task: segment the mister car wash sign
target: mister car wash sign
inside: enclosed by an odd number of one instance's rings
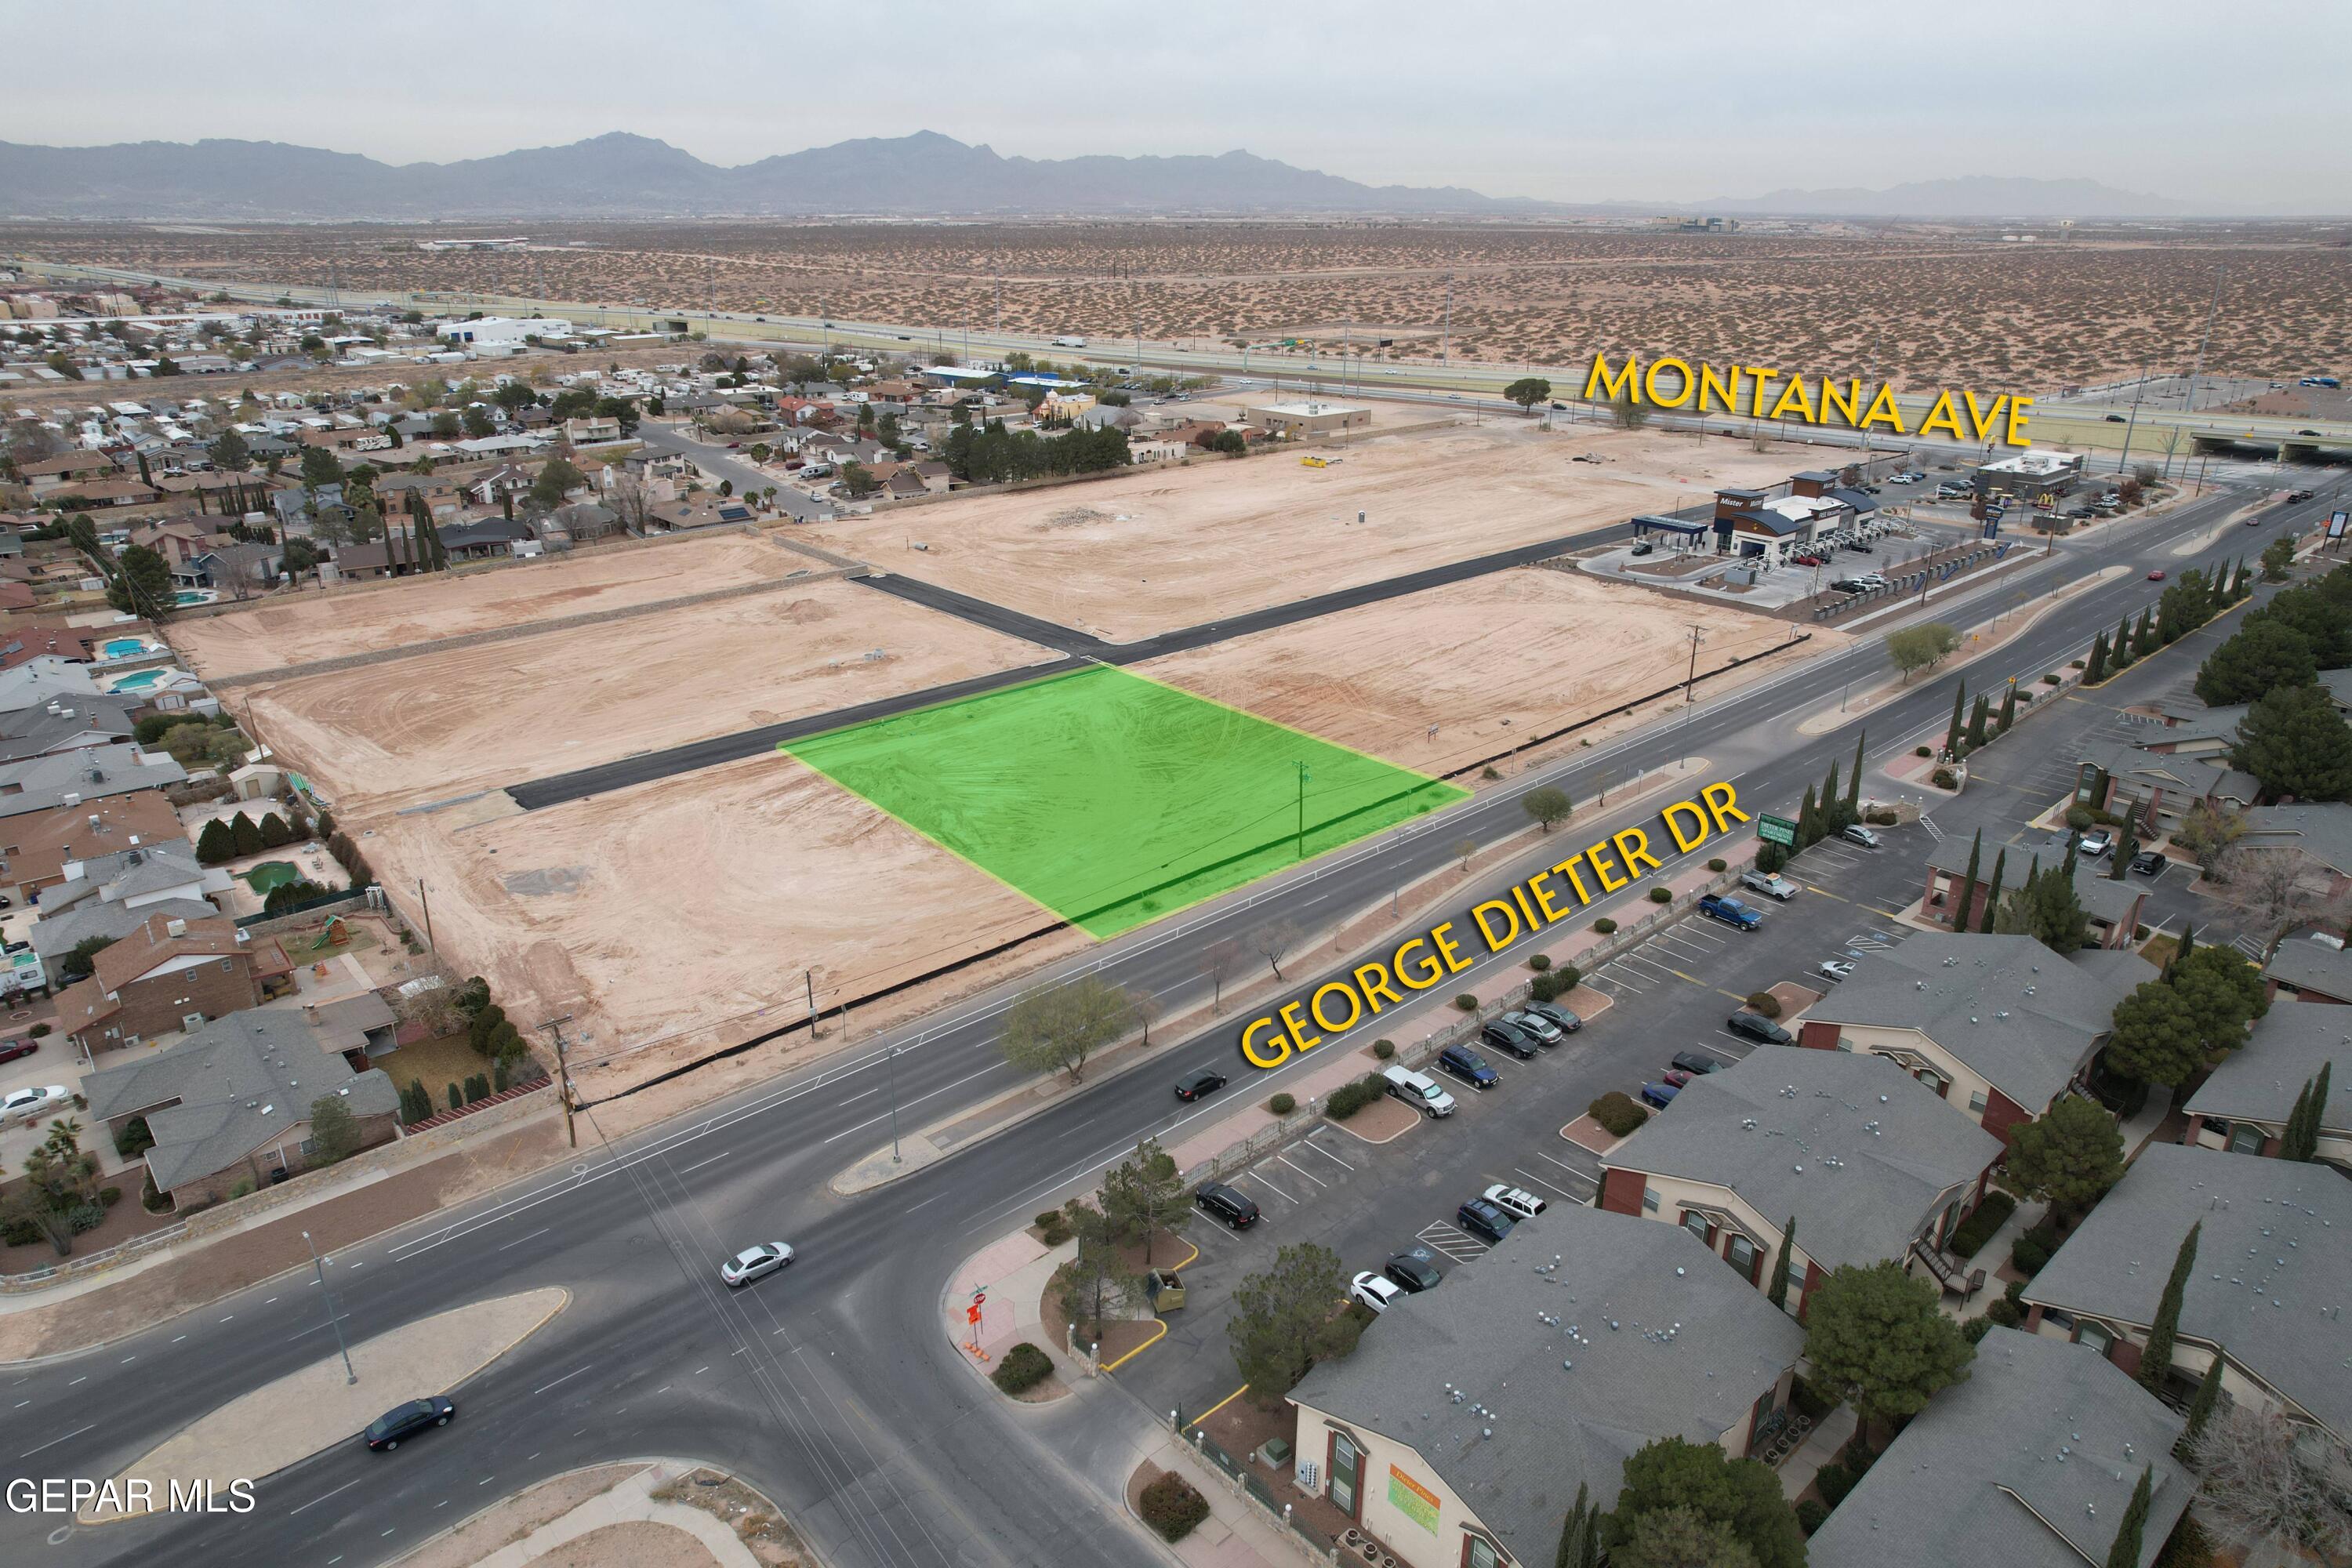
[[[1790,820],[1766,814],[1758,817],[1758,837],[1760,840],[1793,848],[1796,843],[1797,825]]]
[[[1887,384],[1881,383],[1866,400],[1859,381],[1735,364],[1724,371],[1703,363],[1696,367],[1674,356],[1655,358],[1645,367],[1632,354],[1612,373],[1605,353],[1596,351],[1583,395],[1589,401],[1622,401],[1661,409],[1724,414],[1868,431],[1883,427],[1897,437],[1945,434],[1957,442],[1995,442],[2014,447],[2031,445],[2024,430],[2034,398],[2002,394],[1983,402],[1974,391],[1940,390],[1921,422],[1911,426]]]

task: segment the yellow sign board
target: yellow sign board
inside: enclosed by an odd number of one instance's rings
[[[1391,1464],[1389,1472],[1389,1502],[1399,1511],[1433,1535],[1437,1533],[1441,1503],[1438,1496]]]

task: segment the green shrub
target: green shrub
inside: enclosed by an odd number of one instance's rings
[[[1899,821],[1899,814],[1891,807],[1874,808],[1867,814],[1867,821],[1873,825],[1883,826],[1896,826]]]
[[[1527,965],[1530,970],[1539,973],[1548,970],[1551,967],[1552,961],[1549,955],[1538,952],[1529,955],[1526,961]]]
[[[1551,973],[1558,981],[1562,994],[1574,989],[1580,984],[1581,971],[1574,965],[1560,965]]]
[[[120,1202],[122,1195],[121,1189],[118,1186],[110,1185],[100,1189],[99,1201],[105,1207],[110,1208]]]
[[[1654,887],[1647,895],[1652,902],[1662,905],[1672,902],[1673,893],[1667,887]]]
[[[74,1205],[65,1211],[71,1231],[76,1235],[96,1228],[103,1223],[107,1206],[101,1202],[92,1201]]]
[[[1465,1013],[1475,1013],[1479,1006],[1478,998],[1473,994],[1465,993],[1458,994],[1454,998],[1453,1005],[1459,1010]]]
[[[1373,1042],[1372,1050],[1376,1058],[1384,1061],[1392,1059],[1396,1054],[1396,1047],[1392,1040],[1386,1038],[1380,1038]]]
[[[1622,1137],[1630,1134],[1644,1124],[1649,1115],[1647,1109],[1621,1091],[1611,1091],[1589,1102],[1588,1113],[1613,1136]]]
[[[1962,1328],[1963,1338],[1971,1345],[1979,1344],[1996,1325],[1989,1317],[1979,1317],[1969,1321]]]
[[[1821,1501],[1809,1498],[1797,1502],[1794,1512],[1801,1530],[1808,1537],[1814,1533],[1828,1518],[1830,1510]]]
[[[2063,816],[2067,827],[2078,832],[2088,830],[2094,824],[2095,818],[2091,810],[2086,806],[2076,805],[2069,807]]]
[[[991,1381],[1006,1394],[1017,1394],[1034,1386],[1053,1373],[1054,1365],[1048,1354],[1034,1343],[1023,1341],[1006,1351],[991,1374]]]
[[[115,1141],[119,1155],[127,1160],[136,1159],[153,1146],[155,1142],[145,1118],[134,1116],[127,1122]]]
[[[1532,1000],[1542,1002],[1551,1002],[1567,988],[1554,973],[1547,972],[1537,974],[1530,983],[1529,993]]]
[[[2042,679],[2042,683],[2054,686],[2062,683],[2061,677],[2054,673],[2045,673]],[[2071,661],[2072,668],[2085,668],[2083,660]]]
[[[1915,748],[1915,755],[1923,759],[1934,755],[1932,747],[1926,745],[1920,745]]]
[[[1039,1212],[1034,1218],[1034,1224],[1042,1230],[1049,1230],[1055,1227],[1063,1222],[1063,1213],[1057,1209]]]
[[[1748,1009],[1769,1019],[1777,1019],[1781,1014],[1781,1005],[1769,991],[1759,991],[1748,994],[1744,1004]]]
[[[1991,1191],[1954,1231],[1948,1245],[1955,1257],[1971,1258],[2015,1210],[2015,1199],[2007,1193],[1996,1189]]]
[[[1815,1485],[1826,1508],[1832,1510],[1851,1492],[1858,1479],[1843,1465],[1834,1462],[1821,1467],[1815,1478]]]
[[[1990,1303],[1984,1315],[1986,1321],[1999,1327],[2017,1328],[2024,1321],[2025,1312],[2016,1304],[2004,1296]]]
[[[1180,1541],[1210,1517],[1210,1505],[1198,1490],[1179,1473],[1164,1472],[1141,1491],[1139,1512],[1145,1523],[1171,1543]]]
[[[1294,1096],[1287,1092],[1279,1092],[1271,1097],[1267,1104],[1268,1110],[1279,1117],[1290,1115],[1296,1109],[1297,1103]]]
[[[1616,922],[1612,918],[1603,917],[1594,921],[1591,929],[1598,934],[1605,936],[1614,933],[1618,927]]]
[[[228,1196],[231,1201],[251,1195],[255,1189],[255,1184],[249,1176],[239,1177],[229,1190]]]
[[[1948,768],[1937,768],[1931,773],[1931,783],[1937,787],[1948,790],[1953,790],[1958,788],[1958,781],[1956,774]]]
[[[1720,858],[1713,858],[1706,862],[1707,868],[1712,872],[1720,873],[1727,870],[1727,861]]]
[[[52,1033],[52,1026],[47,1022],[39,1022],[31,1026],[27,1032],[29,1037],[39,1039]]]
[[[2053,1248],[2050,1239],[2043,1232],[2042,1226],[2037,1226],[2018,1237],[2012,1247],[2011,1262],[2019,1272],[2030,1278],[2039,1273],[2047,1263]]]
[[[1350,1081],[1331,1091],[1325,1099],[1324,1113],[1333,1120],[1344,1121],[1352,1117],[1376,1098],[1360,1081]]]

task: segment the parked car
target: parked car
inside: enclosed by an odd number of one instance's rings
[[[1530,1007],[1504,1014],[1502,1021],[1534,1037],[1538,1043],[1547,1046],[1558,1044],[1564,1034],[1552,1020]]]
[[[1483,1199],[1475,1199],[1463,1203],[1456,1211],[1455,1223],[1462,1230],[1497,1245],[1507,1237],[1516,1224],[1514,1218],[1497,1205]]]
[[[1845,827],[1841,836],[1843,840],[1867,848],[1875,848],[1881,846],[1882,840],[1878,835],[1869,828],[1855,823]]]
[[[1575,1033],[1582,1027],[1582,1020],[1576,1013],[1556,1002],[1531,1002],[1527,1005],[1526,1011],[1542,1017],[1550,1022],[1563,1035]]]
[[[71,1103],[71,1091],[62,1084],[41,1087],[29,1087],[11,1091],[0,1100],[0,1126],[36,1120],[53,1110],[60,1110]]]
[[[1465,1046],[1456,1045],[1445,1047],[1439,1055],[1436,1065],[1443,1070],[1483,1091],[1499,1083],[1499,1076],[1478,1052]]]
[[[1202,1068],[1187,1074],[1178,1080],[1173,1089],[1177,1099],[1188,1102],[1196,1100],[1212,1092],[1225,1086],[1228,1080],[1224,1076],[1211,1068]]]
[[[1531,1059],[1539,1052],[1540,1045],[1536,1037],[1508,1022],[1507,1018],[1496,1018],[1482,1026],[1479,1037],[1482,1043],[1521,1059]]]
[[[1496,1184],[1486,1188],[1483,1195],[1486,1200],[1501,1207],[1517,1218],[1525,1219],[1535,1218],[1548,1207],[1545,1200],[1525,1190],[1504,1184]]]
[[[12,1060],[33,1054],[37,1050],[38,1042],[28,1037],[0,1038],[0,1063]]]
[[[1743,1010],[1731,1015],[1727,1021],[1726,1026],[1734,1033],[1761,1043],[1785,1046],[1793,1044],[1795,1037],[1773,1021],[1759,1015]]]
[[[1677,1090],[1687,1086],[1696,1075],[1685,1069],[1671,1068],[1660,1074],[1660,1080]]]
[[[1834,983],[1842,983],[1854,973],[1856,964],[1851,960],[1832,958],[1824,960],[1817,966],[1816,973]]]
[[[1633,556],[1646,556],[1654,552],[1654,543],[1645,541],[1635,544],[1629,552]]]
[[[2084,833],[2078,842],[2078,855],[2083,858],[2095,859],[2104,856],[2113,848],[2116,841],[2113,831],[2101,826]]]
[[[2129,868],[2132,872],[2145,876],[2160,877],[2168,867],[2169,862],[2160,851],[2150,849],[2142,851],[2133,857],[2129,863]]]
[[[1778,875],[1751,869],[1742,874],[1740,883],[1743,888],[1785,902],[1794,898],[1801,889],[1800,886]]]
[[[1695,1075],[1702,1076],[1720,1070],[1723,1064],[1716,1058],[1698,1052],[1686,1051],[1676,1053],[1672,1059],[1672,1065],[1675,1068]]]
[[[1260,1218],[1259,1206],[1251,1199],[1230,1186],[1212,1182],[1196,1188],[1195,1204],[1202,1211],[1237,1231],[1246,1229]]]
[[[1729,925],[1745,932],[1752,932],[1760,927],[1763,918],[1761,912],[1727,895],[1710,894],[1702,897],[1697,906],[1700,914]]]
[[[1678,1092],[1675,1087],[1662,1083],[1643,1083],[1639,1092],[1639,1098],[1645,1103],[1662,1110],[1668,1106]]]
[[[1363,1305],[1375,1314],[1385,1311],[1388,1306],[1404,1293],[1402,1288],[1381,1273],[1366,1271],[1358,1273],[1352,1280],[1349,1291],[1350,1300]]]
[[[373,1451],[395,1450],[402,1441],[432,1427],[446,1426],[457,1410],[454,1402],[441,1395],[410,1401],[385,1413],[369,1425],[362,1435],[366,1447]]]
[[[1842,547],[1852,552],[1868,554],[1875,552],[1870,543],[1859,541],[1848,541]]]
[[[720,1272],[723,1282],[731,1288],[741,1286],[765,1275],[780,1270],[793,1261],[796,1252],[788,1243],[772,1242],[758,1244],[746,1248],[721,1265]]]
[[[1426,1247],[1417,1247],[1392,1256],[1384,1264],[1383,1274],[1409,1293],[1419,1293],[1433,1289],[1442,1282],[1444,1273],[1436,1267],[1433,1253]]]
[[[1387,1081],[1387,1092],[1428,1115],[1440,1118],[1451,1116],[1456,1105],[1451,1095],[1431,1078],[1415,1070],[1399,1065],[1383,1068],[1382,1076]]]
[[[1823,557],[1811,554],[1801,554],[1792,557],[1792,563],[1800,566],[1813,567],[1824,564]]]

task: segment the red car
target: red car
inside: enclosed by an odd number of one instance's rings
[[[1661,1080],[1678,1089],[1687,1086],[1695,1075],[1686,1070],[1677,1068],[1668,1070],[1661,1074]]]
[[[1823,563],[1822,559],[1815,555],[1807,554],[1792,557],[1792,563],[1802,566],[1817,566]]]
[[[2167,573],[2162,569],[2157,569],[2149,572],[2147,580],[2153,582],[2161,582],[2166,580]]]
[[[38,1042],[29,1038],[18,1037],[0,1040],[0,1062],[11,1061],[33,1054],[37,1048]]]

